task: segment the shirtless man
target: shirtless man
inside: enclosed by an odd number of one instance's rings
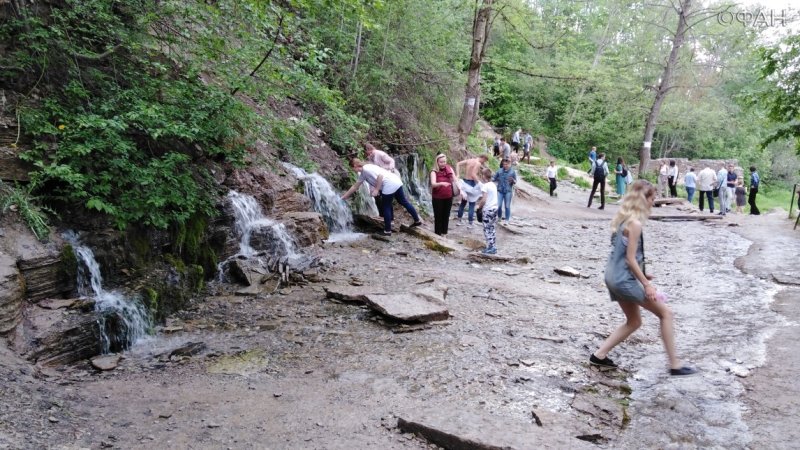
[[[489,159],[487,155],[483,154],[475,158],[473,158],[461,161],[456,164],[456,178],[463,178],[464,183],[472,187],[477,185],[479,178],[479,172]],[[461,225],[465,206],[469,203],[468,216],[468,227],[472,227],[473,223],[475,208],[475,202],[469,202],[463,198],[459,206],[457,216],[458,220],[455,224]],[[461,167],[464,166],[465,176],[461,177]]]
[[[378,149],[368,142],[364,144],[366,157],[367,161],[380,167],[396,174],[399,174],[396,168],[394,159],[384,152]]]

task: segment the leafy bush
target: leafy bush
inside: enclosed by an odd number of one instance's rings
[[[36,91],[38,95],[27,99],[19,108],[22,130],[33,139],[33,148],[23,153],[20,158],[33,163],[32,184],[48,197],[106,213],[120,229],[132,223],[164,228],[173,223],[182,223],[195,213],[214,214],[213,195],[207,171],[192,162],[206,157],[237,164],[243,161],[245,144],[241,137],[243,128],[248,130],[252,117],[247,109],[218,87],[204,83],[198,70],[189,65],[178,65],[149,50],[148,25],[157,7],[148,3],[118,3],[99,0],[68,0],[53,7],[49,16],[39,19],[22,17],[5,22],[0,29],[0,37],[11,49],[0,62],[0,66],[22,66],[41,76],[16,82],[31,84],[21,91]],[[0,81],[5,81],[5,74],[0,74]]]
[[[558,179],[567,179],[571,178],[569,174],[569,171],[564,167],[559,167],[557,170],[557,175]]]

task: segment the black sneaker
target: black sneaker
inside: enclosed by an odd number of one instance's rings
[[[422,224],[422,222],[420,221],[416,221],[418,222],[415,222],[411,225],[409,226],[412,228],[416,227],[420,227]]]
[[[590,357],[589,362],[594,365],[606,367],[617,368],[617,366],[612,360],[607,357],[606,357],[602,359],[598,358],[593,354]]]
[[[670,369],[670,375],[673,376],[686,376],[693,375],[697,373],[697,370],[693,368],[686,366],[685,366],[678,369]]]

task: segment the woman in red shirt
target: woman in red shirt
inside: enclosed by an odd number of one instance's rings
[[[453,187],[456,182],[455,174],[453,168],[447,164],[447,159],[445,154],[439,154],[436,158],[435,168],[431,172],[430,177],[430,181],[432,189],[432,202],[434,214],[435,230],[435,234],[443,236],[448,233],[449,217],[452,208],[453,200]]]

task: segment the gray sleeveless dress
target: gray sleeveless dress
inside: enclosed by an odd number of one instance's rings
[[[644,303],[645,299],[645,291],[643,286],[635,277],[630,270],[625,259],[625,254],[627,250],[627,239],[623,235],[623,229],[625,224],[622,224],[612,236],[612,249],[605,270],[605,281],[612,301],[626,301],[640,303]],[[642,269],[644,260],[643,245],[643,233],[640,237],[640,243],[637,248],[636,257],[636,261]]]

